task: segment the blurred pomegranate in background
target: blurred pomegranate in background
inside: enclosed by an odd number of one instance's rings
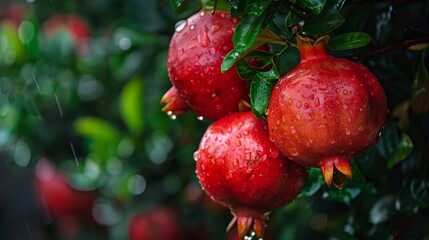
[[[137,213],[133,215],[129,221],[128,228],[128,240],[177,240],[184,239],[183,234],[179,225],[179,220],[177,214],[173,210],[166,207],[155,207],[147,211]]]
[[[34,182],[37,201],[43,210],[51,217],[56,220],[71,217],[82,217],[85,219],[92,219],[91,216],[92,206],[96,196],[95,192],[91,191],[82,191],[72,188],[69,184],[67,177],[64,173],[60,172],[46,159],[41,159],[37,164],[36,169],[36,173]]]

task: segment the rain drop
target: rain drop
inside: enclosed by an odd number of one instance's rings
[[[343,95],[348,95],[349,92],[347,90],[343,90]]]
[[[237,159],[236,158],[233,162],[233,166],[238,166],[239,163]]]
[[[190,25],[189,29],[194,30],[195,29],[195,25]]]
[[[348,109],[348,106],[345,104],[342,105],[343,109]]]
[[[294,134],[296,133],[296,129],[295,126],[291,126],[290,129],[291,133]]]
[[[348,135],[352,134],[351,133],[350,129],[346,128],[345,130],[345,134]]]
[[[336,142],[335,138],[334,140],[333,138],[330,142],[331,144],[335,144]]]
[[[212,26],[210,31],[211,33],[212,34],[213,34],[220,30],[220,26],[216,24]]]
[[[211,52],[209,53],[213,55],[216,54],[217,51],[213,46],[212,48],[210,48],[209,52]]]
[[[351,139],[349,142],[348,140],[348,144],[350,147],[353,143],[353,141]]]
[[[310,106],[308,103],[305,103],[304,106],[307,110]]]
[[[179,48],[178,50],[178,54],[181,55],[184,53],[184,49],[183,48]]]
[[[204,118],[203,116],[197,116],[197,120],[201,121],[205,119]]]
[[[201,17],[205,16],[205,12],[203,11],[200,12],[200,17]]]
[[[171,120],[176,120],[177,116],[173,114],[172,114],[170,115],[169,116]]]
[[[301,116],[298,114],[296,114],[296,118],[299,120],[301,120]]]
[[[317,108],[320,104],[320,101],[318,96],[317,98],[316,96],[315,101],[314,103]]]
[[[241,141],[236,141],[236,145],[237,147],[241,146]]]
[[[198,35],[198,41],[201,45],[202,47],[206,47],[210,44],[210,40],[208,36],[206,31],[204,31],[204,32]]]
[[[180,32],[186,27],[187,23],[187,21],[183,20],[184,21],[180,21],[176,24],[175,31],[176,32]]]
[[[364,130],[364,126],[362,125],[360,125],[358,129],[359,131],[363,131]]]
[[[293,102],[292,98],[289,98],[288,100],[288,104],[291,105],[293,104]]]
[[[302,104],[301,100],[300,102],[299,100],[296,104],[297,109],[298,108],[301,108]]]
[[[296,148],[291,148],[289,152],[292,156],[298,156],[299,154]]]

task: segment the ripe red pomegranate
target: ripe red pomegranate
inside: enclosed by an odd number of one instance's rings
[[[353,156],[363,151],[377,141],[380,132],[384,125],[387,113],[386,97],[382,88],[373,74],[362,65],[340,58],[331,57],[326,50],[327,36],[318,39],[314,43],[309,39],[297,36],[297,44],[301,59],[299,64],[292,70],[280,79],[273,90],[268,108],[268,125],[271,139],[282,152],[289,158],[305,166],[320,167],[326,183],[330,186],[332,181],[340,188],[347,178],[352,178],[352,173],[349,162]]]
[[[177,93],[182,101],[188,105],[200,117],[215,120],[231,112],[237,111],[240,100],[248,100],[248,94],[249,90],[245,82],[240,78],[236,69],[232,68],[222,74],[220,68],[222,62],[226,54],[233,49],[232,37],[238,20],[230,16],[229,12],[217,10],[214,14],[206,10],[201,10],[178,26],[170,42],[168,57],[168,72],[173,86],[177,89]],[[162,102],[168,104],[163,110],[172,115],[180,113],[184,105],[169,104],[169,99],[176,99],[169,90],[168,96],[164,96]]]
[[[81,191],[73,188],[69,185],[68,180],[65,174],[57,171],[47,159],[41,159],[36,166],[35,185],[36,197],[40,205],[52,218],[57,219],[68,217],[84,217],[89,219],[91,218],[92,206],[96,196],[94,191]]]
[[[239,234],[243,239],[252,229],[258,237],[262,237],[266,221],[270,211],[283,206],[292,201],[300,191],[306,180],[307,174],[307,169],[285,158],[277,148],[269,139],[266,123],[255,117],[251,111],[233,113],[222,118],[210,125],[202,138],[198,149],[193,156],[196,161],[197,175],[203,188],[210,197],[215,201],[222,204],[230,209],[236,220]]]
[[[164,207],[155,207],[145,212],[141,212],[136,214],[131,217],[128,227],[128,240],[178,240],[183,239],[177,216],[174,211],[168,208]]]

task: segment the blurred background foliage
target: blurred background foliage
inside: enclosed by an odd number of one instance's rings
[[[230,213],[207,198],[202,191],[195,176],[195,166],[192,154],[210,121],[198,121],[192,113],[186,113],[173,120],[160,111],[159,99],[170,86],[166,66],[169,41],[178,21],[186,18],[201,8],[197,1],[184,0],[179,8],[173,9],[168,1],[146,0],[108,0],[86,1],[28,0],[28,1],[0,1],[0,213],[0,239],[126,239],[132,216],[136,213],[165,208],[174,213],[176,226],[164,225],[168,229],[178,227],[180,234],[176,239],[225,239],[225,229],[231,218]],[[389,119],[377,145],[371,148],[353,161],[353,180],[340,189],[327,189],[318,169],[311,169],[308,183],[297,200],[272,214],[266,239],[429,239],[429,171],[429,132],[428,95],[417,95],[418,90],[427,91],[429,84],[427,70],[428,62],[426,45],[413,45],[415,52],[399,44],[407,40],[429,37],[429,2],[422,0],[408,0],[375,1],[355,0],[346,2],[341,13],[347,21],[334,33],[338,34],[362,30],[373,37],[371,43],[363,48],[347,51],[333,51],[335,55],[357,59],[364,64],[378,77],[386,92],[390,110]],[[55,217],[53,210],[47,212],[37,199],[45,179],[52,180],[52,173],[65,176],[66,182],[72,191],[89,192],[95,194],[88,218],[68,212]],[[277,65],[281,75],[296,65],[299,58],[296,50],[291,48],[280,55]],[[395,50],[370,55],[374,50],[394,45]],[[303,1],[310,5],[321,1]],[[39,163],[49,161],[50,168]],[[61,201],[58,193],[53,201]],[[282,1],[271,1],[274,5]]]

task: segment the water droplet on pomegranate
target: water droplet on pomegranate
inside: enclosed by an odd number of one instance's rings
[[[233,166],[238,166],[239,163],[237,159],[236,158],[233,162]]]
[[[236,141],[236,145],[237,147],[241,146],[241,141]]]
[[[360,125],[358,129],[359,131],[363,131],[364,130],[364,126],[362,125]]]
[[[197,120],[201,121],[205,119],[204,118],[203,116],[197,116]]]
[[[212,47],[213,48],[210,48],[209,52],[211,52],[209,53],[213,55],[216,54],[217,51],[216,48]]]
[[[296,118],[299,120],[301,120],[301,116],[298,114],[296,114]]]
[[[320,104],[320,102],[319,97],[316,97],[314,103],[317,108]]]
[[[242,134],[240,133],[236,135],[236,138],[241,138],[242,136]]]
[[[201,66],[201,64],[197,62],[194,64],[194,66],[199,67]]]
[[[291,133],[294,134],[296,133],[296,127],[295,126],[291,126],[290,129]]]
[[[301,108],[302,104],[301,100],[300,102],[299,100],[296,104],[297,109],[298,108]]]
[[[353,143],[353,141],[351,139],[349,142],[348,140],[348,144],[350,147]]]
[[[352,119],[351,121],[351,118],[348,118],[347,121],[349,123],[351,123]]]
[[[288,100],[288,104],[291,105],[293,104],[293,102],[292,98],[289,98]]]
[[[337,143],[336,142],[336,140],[335,139],[331,139],[330,143],[333,144]]]
[[[179,56],[180,55],[184,53],[184,49],[183,48],[179,48],[178,51]]]
[[[189,49],[194,49],[198,46],[194,45],[192,45],[187,48]]]
[[[248,131],[244,131],[243,134],[245,136],[246,136],[250,133]]]
[[[210,44],[210,40],[208,36],[206,31],[203,32],[198,35],[198,41],[201,45],[202,47],[206,47]]]
[[[307,110],[310,106],[308,103],[305,103],[304,106]]]
[[[269,111],[268,108],[264,110],[265,115],[269,116],[267,115],[269,115]]]
[[[205,16],[205,12],[203,11],[200,12],[200,17],[201,17]]]
[[[296,148],[292,147],[289,152],[291,155],[292,156],[298,156],[299,154],[299,153]]]
[[[350,135],[351,133],[350,129],[346,128],[345,129],[345,133],[346,135]]]
[[[219,104],[216,105],[216,110],[220,110],[221,109],[221,105]]]
[[[216,24],[212,26],[210,31],[211,33],[212,34],[213,34],[220,30],[220,26],[217,24]]]
[[[195,29],[195,25],[190,25],[189,29],[194,30]]]
[[[198,161],[199,155],[199,151],[195,151],[193,155],[194,160],[197,161]]]
[[[186,27],[187,23],[187,21],[186,20],[182,20],[182,21],[177,22],[175,26],[175,32],[180,32]]]
[[[278,119],[276,122],[277,127],[278,126],[280,125],[280,121]]]
[[[230,140],[228,139],[224,142],[228,145],[230,145]]]
[[[348,95],[350,93],[346,90],[343,90],[343,95]]]
[[[245,159],[248,160],[250,160],[251,156],[251,154],[250,153],[246,153],[245,155]]]
[[[343,109],[348,109],[348,106],[345,104],[342,105]]]
[[[363,108],[358,109],[361,111],[359,112],[363,112]]]

